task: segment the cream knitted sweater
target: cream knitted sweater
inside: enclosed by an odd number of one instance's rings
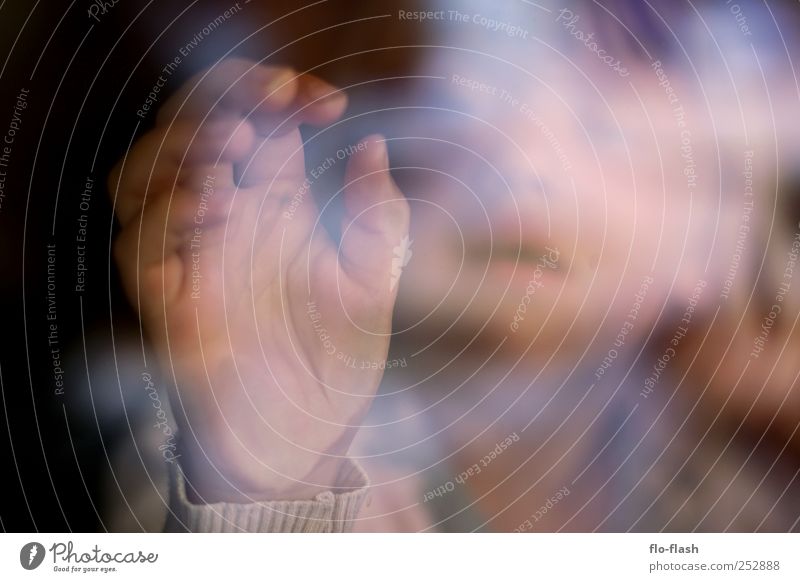
[[[368,478],[362,469],[353,461],[348,461],[340,475],[336,491],[326,491],[316,496],[313,500],[252,502],[248,504],[236,503],[217,503],[200,505],[190,502],[186,493],[186,485],[182,470],[177,463],[170,464],[170,492],[169,509],[165,527],[166,532],[294,532],[317,533],[350,531],[364,501],[368,484]]]

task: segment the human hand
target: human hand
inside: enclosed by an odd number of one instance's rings
[[[337,246],[317,221],[318,212],[308,189],[299,123],[325,125],[339,119],[346,107],[346,95],[311,75],[230,58],[190,79],[160,110],[156,128],[139,140],[108,179],[122,229],[114,250],[123,285],[153,343],[165,376],[171,378],[171,400],[182,439],[182,466],[192,487],[204,501],[307,498],[334,485],[342,459],[380,381],[387,352],[396,287],[390,284],[394,251],[408,231],[408,205],[390,176],[385,143],[374,135],[348,150],[341,245]]]

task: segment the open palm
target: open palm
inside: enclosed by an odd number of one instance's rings
[[[341,245],[335,244],[317,221],[318,213],[308,188],[299,123],[328,124],[343,114],[346,97],[318,79],[237,59],[224,61],[191,79],[160,111],[157,129],[140,139],[109,179],[122,229],[115,251],[123,283],[154,343],[161,365],[171,381],[173,406],[182,436],[182,465],[196,494],[206,501],[264,498],[303,498],[335,485],[342,459],[380,381],[388,346],[395,291],[391,283],[393,252],[408,231],[408,206],[389,175],[385,144],[375,135],[330,159],[347,165]]]

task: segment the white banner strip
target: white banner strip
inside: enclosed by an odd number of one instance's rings
[[[413,582],[424,580],[612,580],[616,581],[729,580],[800,581],[800,536],[793,534],[339,534],[4,534],[0,536],[0,580],[181,580],[192,579],[237,582],[248,580],[402,581]]]

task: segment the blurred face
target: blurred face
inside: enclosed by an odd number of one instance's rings
[[[701,236],[709,231],[703,204],[692,200],[681,157],[679,130],[663,112],[666,99],[652,89],[646,109],[631,90],[592,95],[576,90],[574,84],[562,83],[520,91],[504,102],[499,88],[470,95],[471,115],[437,111],[409,131],[412,138],[395,143],[400,166],[414,166],[396,172],[412,202],[412,257],[402,279],[400,303],[401,329],[416,326],[436,337],[455,321],[453,331],[468,339],[478,333],[524,348],[535,340],[536,354],[574,357],[593,345],[595,333],[614,330],[614,335],[631,312],[636,323],[631,333],[648,333],[669,294],[690,294],[704,263]],[[701,134],[697,134],[694,156],[702,155]],[[600,349],[608,349],[608,339],[601,335]],[[466,90],[452,82],[452,92]]]
[[[687,339],[676,352],[670,371],[680,378],[685,373],[705,396],[745,412],[755,407],[753,418],[770,418],[777,411],[786,426],[796,426],[796,394],[790,394],[797,368],[786,358],[772,366],[796,340],[794,327],[775,328],[768,348],[775,354],[752,361],[744,381],[736,384],[767,312],[748,299],[756,285],[752,269],[767,253],[767,262],[786,266],[786,248],[764,249],[756,232],[769,233],[774,210],[775,140],[776,127],[757,90],[740,92],[741,110],[723,90],[699,93],[673,68],[669,80],[681,101],[671,101],[652,68],[633,66],[629,85],[612,82],[597,87],[559,71],[538,83],[504,92],[502,78],[470,90],[470,74],[448,79],[450,95],[463,106],[452,111],[436,110],[409,124],[405,138],[392,143],[397,178],[412,201],[412,256],[400,284],[398,335],[418,333],[425,348],[452,345],[459,349],[477,337],[490,352],[503,342],[499,356],[525,351],[528,358],[573,364],[585,360],[594,368],[624,328],[626,347],[635,352],[657,329],[670,340],[690,307],[693,344]],[[745,254],[733,279],[730,275],[748,200],[754,200]],[[781,140],[782,157],[796,150],[795,133]],[[791,323],[800,309],[786,300],[782,319]],[[472,79],[498,79],[477,68]],[[785,112],[782,102],[775,100],[774,109]],[[698,342],[706,343],[699,357]]]

